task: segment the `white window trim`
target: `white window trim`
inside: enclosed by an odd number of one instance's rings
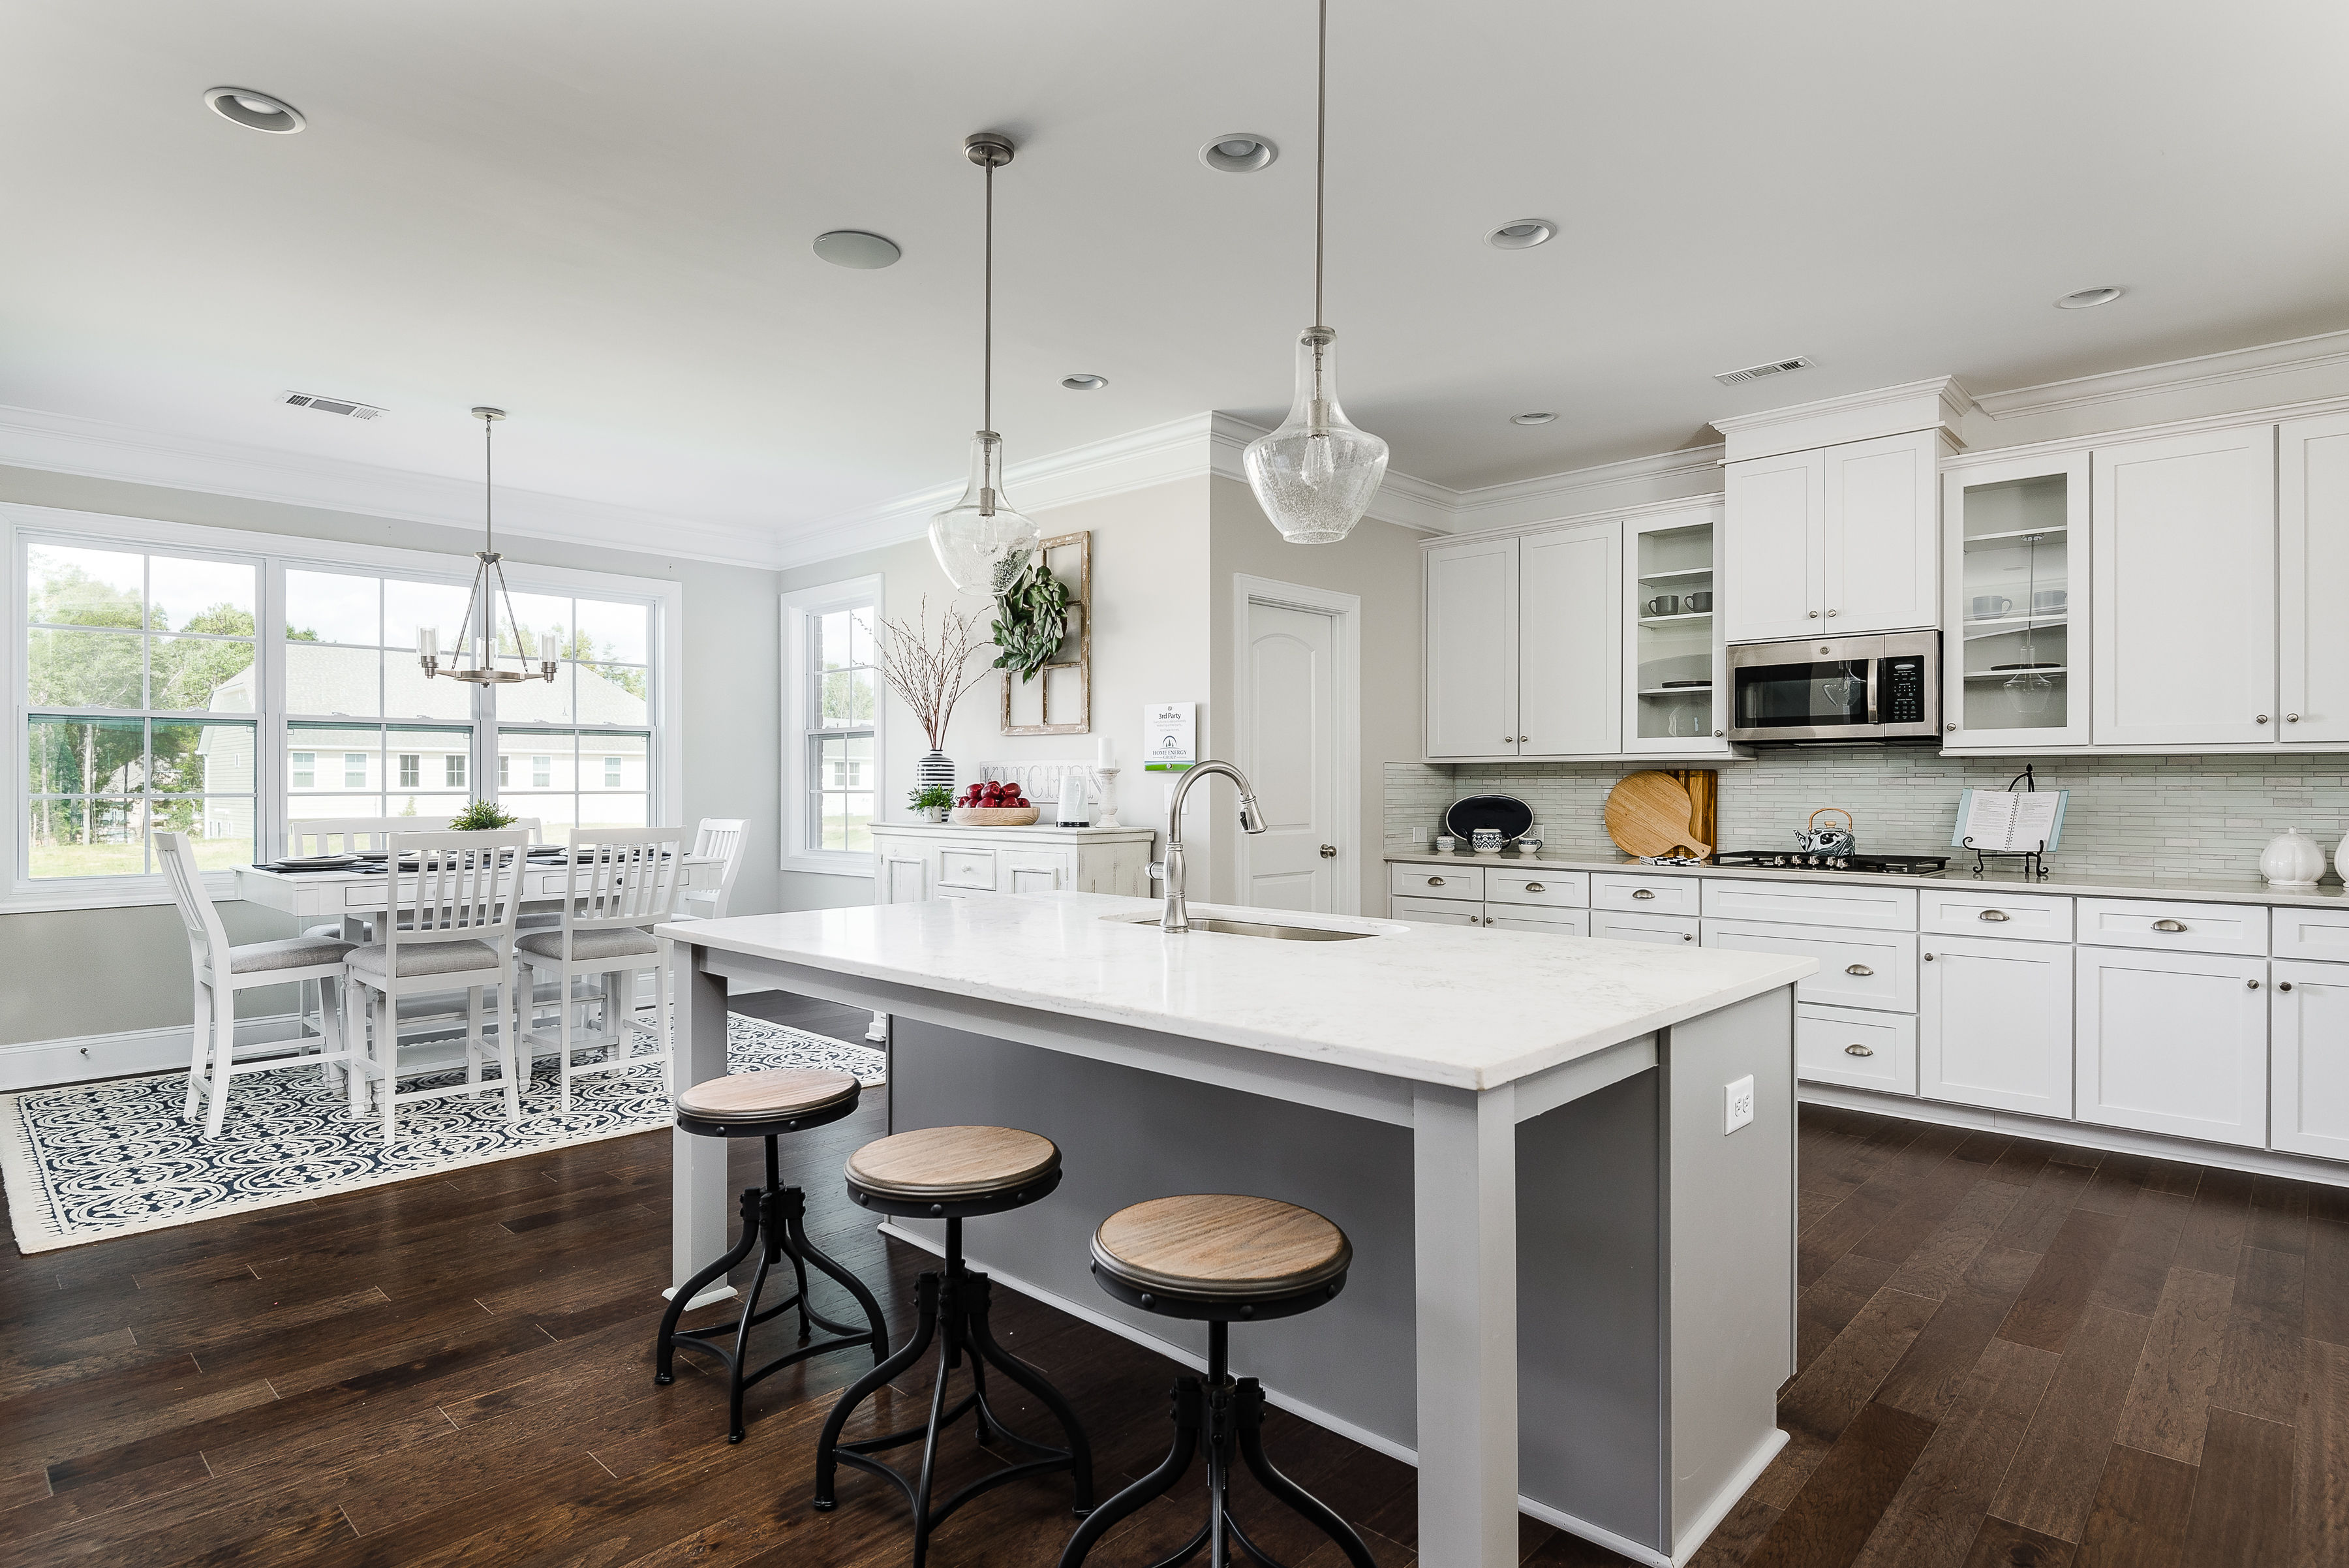
[[[792,590],[781,596],[781,654],[782,694],[781,868],[785,871],[873,878],[874,872],[873,853],[825,849],[807,844],[805,801],[808,793],[806,729],[810,670],[806,667],[810,620],[843,608],[868,607],[877,619],[883,605],[884,578],[876,575]],[[874,730],[874,826],[877,829],[886,808],[880,782],[886,777],[885,753],[887,693],[876,669]]]
[[[283,569],[352,568],[471,583],[477,564],[472,556],[0,502],[7,604],[5,638],[0,638],[0,690],[8,699],[7,722],[0,737],[0,767],[10,783],[5,799],[11,818],[0,835],[0,914],[170,904],[172,900],[160,875],[28,880],[18,860],[23,777],[24,629],[23,534],[83,535],[95,546],[114,543],[147,549],[189,549],[250,559],[263,565],[257,629],[283,623]],[[646,602],[654,609],[657,678],[648,695],[647,722],[657,754],[650,786],[652,820],[681,819],[684,794],[683,586],[669,580],[522,563],[505,561],[512,590],[585,594]],[[260,631],[257,654],[266,691],[256,741],[255,833],[282,830],[282,799],[285,793],[282,642]],[[495,726],[475,718],[475,753],[468,776],[481,778],[481,748],[494,757]],[[206,886],[215,898],[238,898],[235,871],[207,872]]]

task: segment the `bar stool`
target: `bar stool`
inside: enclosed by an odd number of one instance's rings
[[[777,1137],[840,1121],[856,1109],[861,1091],[857,1079],[850,1074],[817,1070],[779,1069],[723,1076],[691,1085],[675,1097],[676,1125],[687,1133],[717,1137],[763,1137],[765,1144],[766,1185],[744,1189],[740,1197],[741,1235],[737,1246],[676,1290],[662,1318],[656,1348],[656,1385],[672,1384],[675,1348],[707,1349],[729,1367],[730,1443],[744,1438],[742,1407],[744,1391],[775,1372],[823,1352],[870,1344],[876,1366],[888,1359],[888,1334],[876,1299],[854,1273],[812,1245],[804,1231],[804,1193],[781,1183]],[[737,1321],[685,1332],[676,1327],[688,1304],[706,1287],[748,1258],[760,1249],[760,1262]],[[746,1372],[750,1330],[795,1307],[799,1315],[798,1346],[754,1372]],[[867,1321],[864,1330],[823,1317],[809,1303],[808,1264],[838,1282],[855,1298]],[[788,1258],[797,1284],[793,1296],[762,1312],[757,1306],[771,1267]],[[810,1344],[816,1326],[835,1337]],[[731,1350],[719,1340],[731,1334]]]
[[[1182,1376],[1174,1387],[1174,1444],[1157,1469],[1116,1494],[1085,1520],[1063,1550],[1058,1568],[1078,1568],[1095,1542],[1113,1525],[1173,1488],[1187,1470],[1205,1433],[1209,1498],[1208,1521],[1191,1541],[1156,1568],[1174,1568],[1212,1542],[1211,1560],[1219,1568],[1228,1561],[1225,1534],[1259,1563],[1277,1568],[1276,1561],[1254,1544],[1228,1513],[1228,1488],[1236,1453],[1268,1492],[1334,1541],[1355,1568],[1375,1568],[1360,1536],[1336,1513],[1280,1473],[1266,1457],[1260,1438],[1265,1399],[1257,1379],[1229,1377],[1227,1335],[1231,1321],[1266,1321],[1306,1313],[1337,1296],[1350,1263],[1350,1245],[1340,1229],[1313,1210],[1266,1198],[1195,1194],[1152,1199],[1118,1211],[1101,1223],[1092,1243],[1092,1272],[1107,1293],[1129,1304],[1164,1316],[1207,1321],[1209,1338],[1207,1377]]]
[[[1061,1469],[1071,1473],[1074,1512],[1083,1516],[1092,1506],[1092,1462],[1087,1440],[1072,1410],[1040,1372],[999,1345],[988,1328],[989,1277],[966,1269],[961,1247],[964,1220],[1018,1209],[1050,1194],[1061,1178],[1060,1151],[1050,1139],[1030,1132],[995,1127],[947,1127],[909,1131],[870,1143],[853,1154],[844,1169],[849,1195],[862,1206],[885,1214],[946,1220],[945,1269],[922,1272],[917,1282],[917,1327],[912,1341],[843,1392],[823,1428],[817,1450],[814,1507],[833,1509],[836,1464],[844,1463],[890,1480],[905,1493],[915,1515],[914,1566],[922,1568],[930,1534],[960,1506],[983,1492],[1019,1478]],[[843,1443],[839,1435],[860,1403],[922,1356],[935,1336],[940,1343],[929,1417],[925,1423],[876,1438]],[[973,1410],[979,1441],[998,1434],[1037,1457],[1002,1466],[932,1505],[938,1443],[948,1426]],[[1049,1408],[1063,1431],[1065,1449],[1039,1443],[1009,1429],[988,1403],[985,1377],[990,1365]],[[918,1441],[923,1445],[918,1479],[913,1480],[872,1455]],[[949,1408],[947,1402],[949,1375],[968,1356],[972,1391]]]

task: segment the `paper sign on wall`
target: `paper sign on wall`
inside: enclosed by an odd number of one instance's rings
[[[1143,724],[1143,764],[1145,771],[1174,772],[1186,770],[1197,762],[1195,734],[1195,701],[1145,704]]]

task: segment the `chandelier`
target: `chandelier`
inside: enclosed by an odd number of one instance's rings
[[[420,666],[428,678],[444,674],[459,681],[482,685],[516,683],[539,678],[553,683],[557,673],[558,639],[551,629],[540,637],[540,659],[534,669],[521,651],[522,628],[502,574],[502,556],[493,547],[492,512],[492,431],[494,423],[507,417],[502,410],[483,406],[470,410],[484,426],[484,548],[475,554],[479,563],[452,656],[458,661],[446,670],[440,667],[437,628],[419,628],[418,641]],[[502,601],[505,608],[505,623],[515,644],[515,668],[500,667],[492,626],[495,606]]]

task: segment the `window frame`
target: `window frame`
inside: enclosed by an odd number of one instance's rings
[[[32,710],[26,686],[27,545],[41,540],[67,546],[192,555],[258,566],[255,659],[258,702],[248,718],[255,724],[254,836],[256,857],[281,842],[288,826],[291,773],[285,699],[285,571],[373,573],[462,587],[472,582],[473,556],[0,502],[0,524],[4,522],[7,636],[0,640],[0,689],[7,694],[11,720],[0,742],[0,767],[7,770],[12,822],[0,837],[0,912],[168,905],[171,896],[160,873],[31,879],[27,874],[27,785],[24,755]],[[648,735],[646,788],[654,822],[682,812],[685,738],[683,691],[683,587],[670,580],[527,564],[508,556],[504,564],[512,590],[643,604],[647,609],[646,722],[625,732]],[[467,778],[493,778],[498,722],[493,690],[474,687],[468,719],[428,722],[378,717],[378,725],[469,728]],[[234,870],[206,872],[206,887],[215,898],[238,898]],[[132,711],[88,709],[73,711],[101,717]],[[206,710],[182,717],[230,718]]]
[[[874,876],[874,851],[833,850],[811,843],[806,804],[810,789],[810,719],[811,670],[809,653],[811,623],[841,610],[862,611],[874,619],[870,628],[878,638],[878,618],[885,609],[884,576],[876,574],[792,590],[781,596],[781,658],[782,695],[781,732],[781,870],[870,878]],[[889,694],[877,670],[877,645],[873,732],[874,826],[877,831],[888,812],[881,781],[886,778],[885,757]]]

